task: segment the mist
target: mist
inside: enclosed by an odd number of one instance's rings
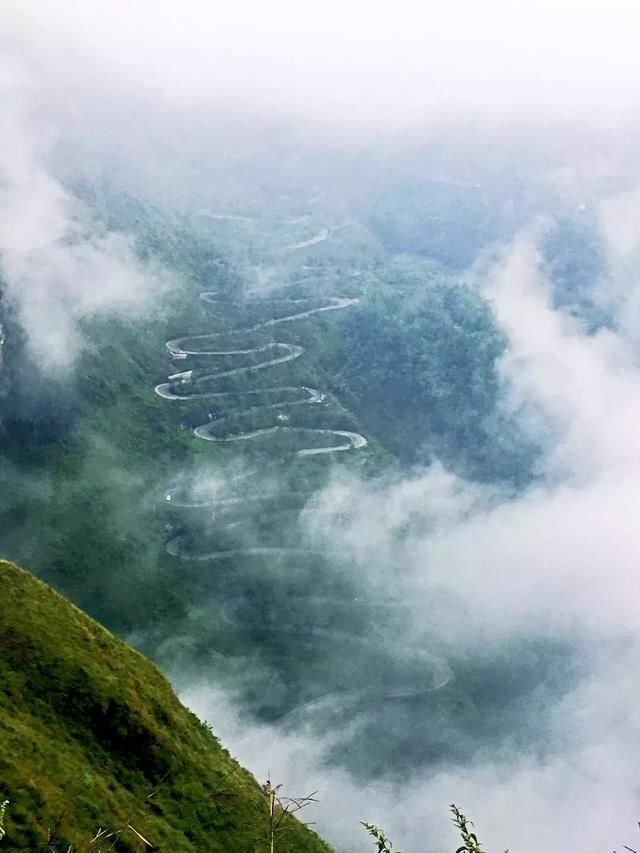
[[[248,0],[232,7],[192,1],[178,7],[170,0],[155,4],[153,10],[141,0],[115,10],[101,1],[65,4],[63,9],[33,0],[27,3],[10,3],[4,13],[9,32],[27,40],[38,61],[69,81],[77,62],[121,90],[143,86],[147,97],[196,106],[204,104],[235,113],[257,112],[261,117],[288,116],[351,124],[410,126],[425,120],[500,119],[515,115],[521,119],[593,117],[594,107],[603,121],[619,118],[635,106],[639,67],[632,34],[638,22],[637,8],[623,0],[612,3],[516,3],[494,0],[480,7],[470,2],[420,4],[409,0],[392,6],[386,2],[341,4],[330,2],[315,8],[281,0],[266,7]]]
[[[216,445],[188,456],[192,430],[230,417],[223,400],[178,404],[152,395],[177,368],[161,345],[152,366],[122,356],[122,374],[146,383],[146,398],[126,387],[141,410],[139,432],[121,421],[120,394],[109,395],[112,435],[84,434],[78,482],[100,483],[104,529],[123,532],[109,563],[112,595],[93,609],[157,659],[185,701],[258,778],[284,782],[289,795],[319,790],[318,829],[342,853],[367,847],[358,820],[375,820],[409,853],[455,849],[445,809],[454,800],[474,819],[487,849],[520,851],[606,850],[631,838],[638,816],[635,744],[640,736],[633,675],[639,663],[637,574],[640,443],[638,166],[639,10],[631,3],[325,3],[317,7],[291,3],[130,2],[119,8],[97,0],[60,4],[27,0],[4,5],[2,48],[3,135],[0,168],[2,310],[18,328],[41,375],[72,389],[102,341],[93,322],[141,329],[147,321],[161,340],[226,332],[203,312],[199,291],[212,288],[223,266],[255,296],[243,327],[253,334],[284,292],[325,275],[312,298],[364,296],[389,258],[397,290],[411,278],[409,255],[433,262],[447,287],[460,282],[485,306],[505,346],[497,362],[497,410],[535,446],[535,461],[520,479],[474,475],[465,464],[417,455],[406,465],[380,453],[380,472],[335,462],[300,510],[286,504],[298,468],[289,456],[286,471],[228,462]],[[544,244],[555,225],[567,219],[588,231],[603,257],[584,306],[562,304]],[[278,668],[286,637],[260,644],[240,625],[249,581],[265,600],[285,592],[297,618],[322,651],[307,659],[301,650],[292,674]],[[56,546],[56,515],[17,527],[3,540],[6,551],[38,564]],[[10,464],[2,469],[7,488],[19,477],[30,502],[49,507],[67,496],[54,477]],[[196,236],[188,252],[213,247],[197,274],[181,271],[177,252],[153,218]],[[229,579],[217,571],[220,552],[271,548],[259,563]],[[281,544],[307,553],[290,577],[275,552]],[[454,692],[475,675],[487,695],[477,705]],[[267,499],[289,514],[274,534],[261,512]],[[193,597],[169,616],[164,608],[180,585]],[[78,597],[88,607],[101,588],[89,578]],[[340,429],[368,432],[336,406]],[[416,189],[415,221],[403,219],[405,197]],[[455,199],[429,208],[433,187]],[[143,212],[114,218],[134,200]],[[130,557],[136,568],[123,580],[118,572]],[[295,379],[309,391],[314,372]],[[152,605],[132,603],[142,588]],[[302,254],[317,238],[320,256]],[[233,341],[240,352],[261,341]],[[307,343],[291,335],[289,350]],[[262,614],[264,635],[275,626]],[[0,509],[16,511],[9,495]],[[216,572],[203,558],[209,546]],[[169,244],[163,256],[148,247]]]
[[[34,359],[49,372],[60,373],[70,368],[83,348],[89,345],[81,330],[83,321],[99,315],[138,315],[150,311],[166,286],[166,279],[144,266],[136,256],[132,242],[126,235],[107,231],[81,202],[63,186],[47,166],[46,153],[47,139],[42,137],[42,127],[29,114],[29,94],[34,84],[19,65],[7,60],[4,66],[3,93],[4,97],[2,157],[0,164],[0,208],[4,221],[0,243],[1,268],[5,299],[16,312],[28,340],[28,345]]]
[[[242,759],[267,770],[297,793],[321,786],[320,822],[341,851],[362,849],[351,815],[383,824],[397,843],[410,850],[424,850],[424,838],[447,839],[446,804],[464,801],[489,849],[572,850],[578,836],[589,839],[589,849],[609,849],[634,825],[637,809],[634,744],[639,736],[633,676],[638,660],[637,552],[640,546],[635,515],[640,460],[634,426],[640,413],[640,378],[635,341],[619,329],[587,335],[574,318],[551,307],[550,288],[531,232],[506,249],[485,284],[510,345],[501,365],[514,395],[526,398],[548,422],[555,438],[546,450],[546,476],[516,498],[454,477],[438,465],[404,479],[381,480],[376,486],[340,472],[303,513],[302,521],[314,545],[351,563],[360,591],[376,589],[382,600],[403,599],[405,619],[411,620],[452,663],[463,654],[479,659],[501,648],[516,650],[518,639],[534,637],[569,643],[578,675],[570,688],[549,693],[523,710],[517,726],[536,734],[529,750],[511,744],[508,730],[498,742],[476,742],[464,762],[415,773],[408,767],[400,780],[389,766],[388,777],[364,783],[326,760],[341,730],[324,731],[284,722],[282,727],[256,725],[243,713],[241,701],[201,682],[183,686],[182,696],[194,710],[214,722]],[[430,840],[428,849],[447,850],[450,843]],[[411,648],[397,648],[396,658],[411,654]]]

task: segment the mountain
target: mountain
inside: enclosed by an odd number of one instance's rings
[[[232,758],[205,724],[182,705],[157,667],[42,582],[11,562],[0,561],[0,799],[8,799],[2,850],[97,850],[221,851],[243,853],[268,849],[268,798],[255,779]],[[286,818],[287,830],[277,838],[279,851],[320,853],[331,848],[293,818]],[[89,846],[99,828],[122,832],[114,848],[111,841]],[[46,847],[48,829],[55,834],[54,845]]]
[[[393,535],[393,555],[365,562],[341,534],[356,522],[363,499],[345,500],[359,483],[374,492],[434,457],[485,482],[499,480],[512,490],[526,482],[536,456],[517,430],[517,414],[501,408],[504,390],[496,364],[505,347],[485,298],[438,265],[413,257],[384,257],[363,247],[360,228],[310,202],[270,213],[238,205],[229,212],[212,207],[178,221],[133,199],[85,198],[109,231],[131,233],[137,255],[159,271],[157,293],[141,315],[97,313],[77,324],[82,338],[70,373],[56,374],[34,360],[40,345],[7,309],[3,404],[0,415],[0,554],[29,568],[119,636],[127,638],[183,690],[201,682],[225,689],[249,719],[287,733],[309,730],[327,762],[367,779],[406,776],[407,770],[465,764],[479,738],[496,743],[540,683],[553,677],[556,652],[525,642],[524,657],[485,650],[482,662],[439,642],[428,618],[409,619],[414,571],[389,570],[411,536],[422,535],[433,521],[411,513]],[[251,765],[262,772],[259,755]]]
[[[75,339],[48,335],[49,326],[23,320],[29,301],[3,300],[4,362],[0,378],[0,554],[30,569],[101,623],[152,659],[180,692],[203,685],[222,690],[243,722],[240,732],[219,729],[233,750],[242,751],[242,733],[270,732],[269,745],[245,752],[247,765],[260,776],[283,754],[281,737],[298,736],[322,762],[302,777],[321,787],[336,768],[362,789],[362,799],[339,824],[336,788],[329,785],[318,817],[325,833],[342,846],[372,799],[365,786],[382,779],[401,785],[409,775],[462,772],[471,759],[508,741],[513,751],[545,747],[549,700],[575,678],[569,644],[522,636],[503,647],[486,643],[476,650],[449,641],[439,625],[458,596],[422,588],[430,567],[421,545],[439,530],[442,497],[455,490],[453,506],[524,489],[537,474],[537,434],[530,440],[526,415],[513,407],[499,363],[507,345],[485,293],[442,264],[417,255],[395,255],[365,246],[360,225],[311,201],[269,211],[241,205],[205,208],[178,218],[129,198],[89,197],[84,200],[109,233],[125,233],[153,280],[153,297],[140,312],[90,311],[72,324],[77,340],[68,371],[53,370],[49,360]],[[86,820],[80,826],[87,833],[144,800],[166,772],[166,761],[121,788],[133,795],[114,817],[103,786]],[[456,481],[426,468],[433,459],[472,481],[458,497]],[[64,798],[42,795],[41,828],[62,811]],[[180,826],[206,826],[211,807],[204,780],[202,807]],[[55,756],[61,737],[43,724],[41,738]],[[126,752],[139,723],[118,725]],[[78,759],[59,786],[83,777],[85,764]],[[9,822],[20,816],[20,803],[9,786],[10,811]],[[78,692],[65,688],[57,702],[63,705]],[[253,827],[238,849],[252,849]],[[208,720],[210,707],[188,700]],[[205,832],[196,849],[212,849]],[[394,511],[393,495],[406,495]]]

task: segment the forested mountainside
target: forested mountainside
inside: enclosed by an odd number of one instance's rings
[[[272,2],[5,0],[0,11],[0,559],[28,569],[38,581],[1,567],[0,668],[10,698],[1,706],[0,847],[39,844],[51,827],[58,853],[79,853],[103,822],[126,849],[226,849],[257,853],[322,849],[322,842],[300,829],[265,842],[265,800],[317,790],[303,815],[338,853],[476,853],[509,849],[523,853],[640,849],[624,832],[638,818],[637,758],[640,595],[635,595],[640,534],[634,511],[640,500],[640,51],[640,5],[618,0],[536,2]],[[212,741],[208,727],[244,768],[269,786],[262,790]]]
[[[219,851],[223,853],[269,850],[269,804],[262,786],[227,753],[211,730],[180,703],[158,668],[40,581],[16,565],[0,561],[0,637],[0,798],[10,800],[5,814],[2,850],[94,850],[136,851],[144,848],[176,851]],[[277,850],[316,853],[330,850],[315,834],[292,818],[285,819]],[[101,828],[104,832],[102,843],[89,844]]]
[[[505,648],[449,649],[426,617],[416,620],[408,607],[411,578],[394,566],[363,566],[356,552],[334,547],[334,532],[347,527],[360,506],[340,503],[350,482],[392,483],[433,462],[501,494],[516,494],[536,479],[541,436],[530,432],[524,414],[512,405],[499,365],[506,344],[485,294],[451,267],[417,253],[392,254],[364,224],[298,197],[280,200],[280,207],[205,208],[177,215],[112,189],[81,184],[74,189],[104,230],[127,233],[137,256],[156,276],[157,290],[144,317],[97,312],[78,321],[82,342],[66,372],[43,369],[14,302],[3,302],[4,354],[1,385],[0,550],[30,569],[159,664],[181,690],[203,680],[229,692],[248,718],[288,734],[310,734],[328,764],[365,781],[462,766],[476,750],[499,744],[508,730],[511,748],[544,747],[542,735],[552,693],[579,675],[570,643],[522,635]],[[397,549],[436,522],[414,513],[402,518],[394,535]],[[534,712],[540,727],[517,727],[520,716]],[[566,279],[571,258],[558,261]]]

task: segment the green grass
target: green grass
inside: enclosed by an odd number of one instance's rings
[[[9,799],[2,850],[45,850],[48,828],[58,826],[58,849],[84,850],[99,827],[119,829],[128,823],[156,846],[173,853],[192,851],[223,851],[227,853],[267,850],[268,811],[266,797],[254,778],[234,761],[208,728],[183,706],[157,667],[121,641],[49,587],[9,561],[0,561],[0,801]],[[291,818],[289,831],[278,838],[282,853],[321,853],[330,849],[313,833]],[[141,849],[142,842],[128,829],[114,849],[126,852]]]

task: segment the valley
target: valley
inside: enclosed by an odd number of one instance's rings
[[[98,196],[90,185],[78,191],[105,228],[126,230],[137,254],[155,274],[153,298],[143,316],[89,315],[81,324],[87,343],[67,376],[42,374],[14,317],[7,313],[3,400],[11,414],[2,421],[0,547],[157,663],[183,699],[215,727],[233,752],[260,731],[273,749],[295,742],[314,758],[299,762],[307,774],[339,779],[351,789],[373,790],[381,778],[394,790],[409,782],[459,774],[489,751],[547,750],[553,697],[580,680],[581,671],[573,640],[523,633],[502,642],[459,640],[475,617],[469,601],[458,611],[457,577],[470,568],[491,572],[472,552],[453,562],[446,577],[432,571],[440,558],[424,549],[482,509],[520,498],[537,478],[543,435],[529,433],[524,412],[513,408],[499,365],[507,345],[487,295],[452,267],[419,252],[388,250],[365,210],[348,216],[330,193],[309,199],[307,188],[278,195],[277,210],[265,199],[204,216],[200,207],[181,212],[119,194],[117,181]],[[273,760],[254,748],[241,758],[260,779]],[[244,727],[239,735],[202,691],[220,697]]]
[[[317,295],[314,286],[294,283],[280,290],[272,284],[266,296],[250,291],[233,305],[241,327],[169,340],[165,346],[172,361],[191,359],[196,363],[155,387],[155,393],[175,406],[206,400],[212,408],[207,423],[193,427],[194,437],[221,445],[220,469],[200,475],[196,467],[191,473],[192,481],[165,492],[166,505],[173,509],[170,525],[173,535],[166,546],[169,554],[179,560],[197,564],[202,572],[210,562],[216,578],[211,586],[219,591],[210,605],[229,633],[236,636],[252,656],[257,654],[272,671],[265,682],[265,697],[274,694],[268,680],[277,681],[282,699],[258,705],[257,712],[288,727],[311,724],[321,737],[326,725],[335,726],[344,714],[359,714],[369,719],[384,703],[413,705],[418,715],[422,698],[448,686],[453,675],[445,659],[429,649],[429,640],[417,641],[409,662],[383,647],[393,624],[396,644],[403,605],[369,589],[366,579],[350,576],[349,565],[320,549],[310,538],[300,518],[330,478],[337,476],[337,455],[366,452],[370,441],[361,433],[341,428],[341,406],[329,390],[293,384],[294,378],[304,375],[304,362],[313,356],[305,337],[305,325],[322,315],[345,313],[360,302],[361,296]],[[371,655],[377,656],[387,672],[383,689],[357,684],[356,671],[366,672]],[[219,325],[225,315],[224,294],[205,290],[199,297]],[[317,236],[290,244],[285,251],[296,254],[331,237],[328,227]],[[271,331],[295,328],[296,342],[270,338]],[[265,384],[262,375],[277,376],[286,371],[283,385]],[[243,473],[225,476],[240,463]],[[242,687],[255,694],[255,684]],[[347,668],[335,665],[342,657]],[[222,365],[212,373],[210,363]],[[234,449],[243,445],[241,457]]]

